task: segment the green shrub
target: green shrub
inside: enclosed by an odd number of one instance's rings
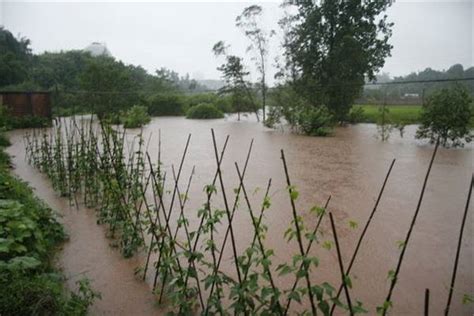
[[[51,126],[52,122],[51,118],[36,116],[31,116],[27,115],[29,116],[17,117],[13,117],[11,120],[11,127],[12,129],[33,128],[38,128],[47,127]]]
[[[314,136],[327,136],[332,130],[333,121],[333,117],[329,111],[325,106],[315,107],[307,106],[297,112],[296,117],[297,126],[304,134]]]
[[[416,138],[428,138],[433,144],[439,138],[441,145],[446,146],[452,145],[453,147],[460,146],[464,146],[463,141],[470,142],[473,136],[470,126],[470,120],[474,114],[472,100],[467,90],[462,86],[459,85],[453,88],[440,90],[431,95],[428,100],[427,105],[422,109],[421,118],[421,124],[416,133]]]
[[[0,129],[0,147],[5,147],[10,146],[10,142],[6,136],[1,132],[1,127]]]
[[[121,116],[121,121],[124,126],[124,128],[137,128],[147,124],[151,121],[150,115],[148,114],[147,109],[145,106],[134,105],[133,107],[128,110],[125,114]]]
[[[234,108],[232,106],[232,100],[231,96],[219,96],[219,98],[213,103],[221,112],[226,113],[232,113],[236,112]]]
[[[213,105],[223,113],[230,113],[234,112],[232,108],[231,102],[231,98],[228,96],[219,95],[214,93],[202,93],[200,94],[196,94],[187,96],[186,105],[188,109],[197,105],[204,103]]]
[[[37,128],[46,127],[51,125],[51,119],[45,117],[33,116],[14,117],[9,114],[8,108],[4,105],[0,104],[0,130],[5,130],[21,128]]]
[[[223,118],[224,114],[218,109],[213,105],[211,104],[201,103],[203,104],[200,104],[190,108],[187,112],[187,113],[186,117],[190,119],[208,119]]]
[[[150,96],[147,101],[148,105],[148,111],[151,116],[180,116],[185,114],[186,103],[183,96],[176,94],[155,94],[157,95]]]

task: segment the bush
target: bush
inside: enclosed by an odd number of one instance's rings
[[[186,106],[185,101],[183,96],[176,94],[157,94],[148,98],[148,111],[151,116],[180,116],[185,114],[185,110]]]
[[[213,105],[223,113],[230,113],[234,112],[231,103],[231,97],[227,96],[218,95],[214,93],[202,93],[188,96],[186,101],[186,105],[188,110],[192,107],[204,103]]]
[[[350,110],[347,118],[347,122],[351,124],[354,124],[363,122],[366,120],[366,116],[364,110],[365,109],[360,106],[352,106],[351,110]]]
[[[124,126],[124,128],[137,128],[147,124],[151,121],[151,119],[149,115],[145,106],[141,106],[135,105],[127,111],[121,118],[121,121]]]
[[[325,106],[315,107],[310,106],[306,106],[296,114],[296,119],[298,128],[306,135],[317,136],[327,136],[332,130],[333,121],[333,117],[329,111]]]
[[[11,143],[10,142],[6,136],[1,132],[1,129],[0,132],[0,147],[5,147],[10,146]]]
[[[289,85],[282,85],[273,89],[270,95],[270,102],[274,105],[270,107],[267,117],[266,125],[270,127],[274,127],[282,122],[281,117],[294,129],[307,135],[318,136],[326,136],[331,132],[334,124],[334,118],[325,105],[317,107],[310,104],[306,99],[302,97]]]
[[[441,145],[445,147],[451,145],[454,147],[459,146],[463,146],[463,140],[469,143],[472,139],[473,135],[470,129],[470,121],[474,113],[472,106],[472,99],[466,89],[459,85],[453,88],[440,90],[429,97],[427,104],[422,110],[421,117],[421,124],[416,133],[416,138],[428,138],[432,144],[439,138]]]
[[[223,118],[224,114],[218,109],[213,105],[211,104],[202,103],[191,108],[187,111],[187,113],[186,117],[190,119],[208,119]]]

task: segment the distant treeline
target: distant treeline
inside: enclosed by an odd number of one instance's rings
[[[377,85],[370,84],[365,86],[362,94],[356,103],[362,104],[367,103],[381,103],[385,100],[387,104],[422,104],[424,99],[436,91],[443,88],[447,88],[457,84],[457,82],[413,82],[416,81],[432,81],[450,79],[463,79],[474,78],[474,66],[466,69],[460,64],[455,64],[448,69],[439,71],[428,68],[419,72],[414,72],[406,76],[401,76],[392,78],[387,74],[378,75],[375,83],[381,83]],[[474,94],[474,80],[459,81],[459,84],[466,86],[471,94]],[[401,84],[393,84],[399,82]]]
[[[151,115],[184,115],[187,107],[196,103],[192,95],[209,91],[207,87],[192,79],[188,75],[181,77],[176,72],[163,68],[156,70],[155,74],[150,74],[142,67],[124,63],[112,57],[104,55],[93,56],[88,52],[80,50],[63,51],[51,53],[47,52],[36,55],[31,53],[30,40],[26,38],[17,38],[9,31],[0,27],[0,90],[27,91],[51,91],[53,98],[53,109],[56,114],[68,114],[84,112],[94,112],[100,115],[127,110],[134,105],[146,105]],[[227,99],[208,93],[197,99],[215,102],[216,107],[224,111],[233,111],[229,108]]]

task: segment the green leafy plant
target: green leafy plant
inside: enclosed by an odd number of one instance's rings
[[[124,126],[124,128],[137,128],[147,124],[151,121],[151,119],[149,115],[145,106],[134,105],[121,116],[121,121]]]

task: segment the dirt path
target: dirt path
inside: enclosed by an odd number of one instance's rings
[[[96,301],[89,311],[93,315],[159,315],[159,309],[154,306],[154,298],[148,285],[136,279],[134,275],[134,270],[138,265],[137,259],[124,259],[118,251],[110,246],[111,240],[107,239],[103,227],[96,224],[96,217],[92,210],[81,208],[70,207],[67,198],[59,198],[52,188],[48,179],[26,163],[24,157],[23,142],[18,133],[13,133],[9,136],[13,145],[6,150],[11,155],[14,166],[14,173],[22,179],[28,182],[35,191],[36,195],[42,199],[62,216],[61,220],[70,238],[64,245],[59,257],[59,263],[65,275],[69,287],[74,288],[76,280],[86,277],[91,280],[93,288],[101,293],[102,299]]]

